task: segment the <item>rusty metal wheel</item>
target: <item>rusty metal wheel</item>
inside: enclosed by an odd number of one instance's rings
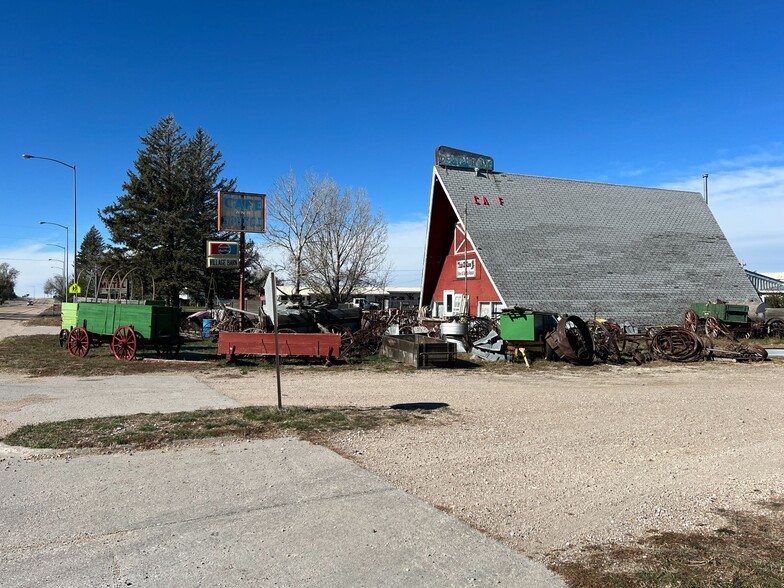
[[[739,362],[750,361],[754,362],[761,361],[765,361],[768,357],[768,352],[764,347],[750,343],[740,343],[734,350],[740,354],[740,357],[735,360]]]
[[[136,355],[138,342],[136,334],[131,326],[124,325],[117,328],[113,335],[110,347],[113,354],[118,360],[131,361]]]
[[[683,318],[683,327],[688,329],[695,333],[697,332],[700,322],[699,318],[695,311],[690,309],[691,310],[686,311]]]
[[[66,344],[67,348],[71,356],[83,358],[88,354],[90,347],[90,337],[87,331],[82,327],[76,327],[69,332]]]
[[[327,327],[330,333],[341,335],[340,336],[340,350],[338,358],[347,362],[347,364],[350,360],[350,355],[354,345],[354,336],[352,332],[349,328],[338,325],[331,325]]]
[[[784,339],[784,319],[771,319],[767,324],[767,332],[770,337],[776,337]]]

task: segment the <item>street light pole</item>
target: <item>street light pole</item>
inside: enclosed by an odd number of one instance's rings
[[[65,258],[65,248],[61,246],[52,244],[46,244],[49,246],[54,246],[59,247],[64,250],[63,269],[62,267],[63,273],[63,297],[62,301],[65,302],[67,301],[67,278],[66,274],[67,262]],[[53,259],[49,259],[49,261],[54,261]]]
[[[66,230],[66,241],[65,239],[66,245],[65,249],[66,261],[69,257],[68,247],[69,239],[68,234],[69,230],[68,226],[53,222],[47,221],[39,221],[39,224],[49,224],[53,225],[58,226]],[[66,284],[66,296],[64,301],[67,302],[67,285],[68,277],[66,272],[65,276]],[[57,245],[57,246],[62,248],[62,246]],[[67,267],[67,260],[66,262],[66,269]]]
[[[55,162],[73,170],[73,214],[74,220],[73,224],[74,240],[74,249],[73,274],[76,281],[77,274],[77,264],[76,260],[78,248],[77,247],[77,181],[76,166],[53,158],[24,154],[21,156],[25,159],[40,159]],[[74,299],[76,298],[76,294],[74,294]]]

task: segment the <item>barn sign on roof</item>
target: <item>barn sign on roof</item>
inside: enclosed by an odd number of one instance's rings
[[[436,165],[447,167],[452,167],[475,170],[490,171],[494,171],[494,161],[491,157],[449,147],[444,146],[440,146],[435,150],[436,160]]]

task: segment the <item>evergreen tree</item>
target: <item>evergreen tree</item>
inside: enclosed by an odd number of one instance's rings
[[[84,236],[77,257],[77,264],[80,274],[79,279],[79,283],[85,296],[89,296],[88,289],[92,288],[103,270],[107,264],[106,245],[102,236],[98,229],[93,225]]]
[[[129,269],[134,268],[154,282],[156,294],[163,296],[169,305],[178,305],[180,291],[205,292],[209,282],[209,275],[206,266],[206,240],[218,238],[216,222],[216,207],[217,191],[232,191],[236,183],[220,177],[224,167],[221,153],[203,129],[198,129],[193,137],[189,137],[169,114],[162,119],[142,139],[133,170],[127,172],[128,178],[116,203],[104,208],[100,216],[109,230],[113,242],[118,245],[113,252],[115,258]],[[238,281],[238,271],[220,270],[233,274]]]

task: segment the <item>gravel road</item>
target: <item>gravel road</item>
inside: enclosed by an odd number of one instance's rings
[[[650,530],[683,530],[723,526],[716,509],[756,509],[760,501],[784,495],[784,461],[781,450],[784,420],[784,362],[745,365],[718,361],[693,365],[655,364],[651,367],[547,367],[526,372],[499,370],[447,370],[394,373],[315,368],[286,370],[283,375],[284,404],[377,406],[411,402],[439,402],[449,404],[433,426],[407,425],[373,431],[342,433],[332,440],[334,448],[402,488],[526,554],[549,562],[592,543],[630,541]],[[203,376],[205,383],[243,404],[275,404],[275,372],[238,378]]]

